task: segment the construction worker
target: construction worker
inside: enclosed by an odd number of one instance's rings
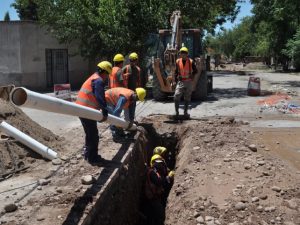
[[[115,116],[120,117],[122,110],[126,111],[128,112],[123,114],[125,114],[125,120],[130,121],[129,126],[126,128],[129,129],[132,127],[135,115],[136,102],[137,100],[142,101],[144,101],[146,94],[146,90],[142,88],[137,88],[135,92],[129,89],[121,87],[116,87],[118,88],[114,88],[110,89],[105,92],[105,96],[108,106],[108,108],[111,114]],[[118,128],[112,125],[110,127],[112,131],[113,138],[116,139],[119,137],[124,137],[125,135],[124,131],[120,128]]]
[[[180,115],[179,114],[179,106],[180,100],[182,95],[184,95],[184,116],[188,118],[189,118],[188,109],[191,98],[193,85],[192,81],[195,74],[198,72],[195,64],[192,59],[188,58],[188,50],[185,46],[180,49],[180,58],[176,60],[175,82],[177,83],[176,86],[174,97],[175,105],[176,116]]]
[[[164,163],[164,171],[163,175],[166,176],[170,173],[174,173],[173,171],[169,169],[166,162],[165,157],[167,150],[165,147],[159,146],[154,149],[153,156],[151,158],[150,163],[150,167],[153,167],[157,160],[159,161],[163,161]],[[169,180],[169,183],[171,183],[171,180]],[[167,179],[169,179],[168,176]]]
[[[166,165],[167,166],[170,161],[169,155],[167,153],[167,148],[162,146],[158,146],[154,148],[153,152],[153,156],[156,155],[160,155],[163,159],[165,161]],[[168,173],[170,171],[168,167],[167,168]]]
[[[145,192],[146,200],[147,204],[145,208],[146,208],[146,214],[149,224],[157,225],[164,224],[165,215],[164,210],[166,203],[167,198],[166,191],[170,190],[174,177],[174,172],[172,171],[167,174],[166,167],[165,163],[161,156],[156,154],[152,158],[152,166],[148,168],[146,177]]]
[[[155,147],[153,151],[153,155],[157,154],[161,156],[163,158],[165,158],[165,156],[167,152],[167,148],[162,146],[159,146]]]
[[[137,65],[138,61],[138,57],[137,53],[134,52],[129,55],[130,64],[129,64],[122,68],[124,80],[123,82],[124,86],[125,87],[131,90],[135,91],[137,87],[141,87],[141,79],[140,74],[141,70],[140,69]]]
[[[98,110],[102,109],[103,118],[100,122],[106,121],[108,115],[107,104],[106,104],[104,88],[108,80],[108,77],[112,70],[112,66],[110,62],[106,61],[101,61],[97,66],[97,71],[86,80],[83,84],[78,94],[76,102],[77,104],[92,108]],[[97,126],[97,121],[92,120],[84,118],[80,118],[80,120],[84,129],[85,135],[84,157],[88,162],[92,164],[96,163],[100,163],[104,161],[100,155],[98,155],[98,148],[99,138]]]
[[[109,88],[123,87],[123,80],[122,69],[124,60],[124,56],[121,54],[116,54],[113,59],[114,65],[113,69],[112,67],[112,72],[109,77]]]

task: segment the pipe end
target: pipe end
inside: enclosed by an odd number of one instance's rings
[[[17,106],[21,106],[26,102],[27,98],[27,93],[25,89],[21,87],[20,87],[13,89],[10,95],[10,100],[13,104]]]

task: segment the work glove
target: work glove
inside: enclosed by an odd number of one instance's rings
[[[172,169],[168,174],[168,175],[170,178],[174,178],[175,173]]]
[[[103,114],[103,118],[98,122],[102,123],[100,122],[105,122],[107,120],[108,116],[104,116]]]
[[[134,123],[133,119],[132,121],[130,121],[127,128],[126,129],[126,130],[130,130],[131,126],[132,127]]]
[[[168,174],[168,176],[166,178],[168,183],[170,184],[174,181],[174,177],[175,173],[174,171],[170,171]]]
[[[102,108],[102,112],[103,118],[99,121],[97,122],[103,122],[107,120],[108,115],[108,111],[105,107],[103,110]]]

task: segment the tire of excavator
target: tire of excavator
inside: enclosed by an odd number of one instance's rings
[[[208,90],[207,88],[208,84],[207,79],[207,75],[206,71],[202,71],[202,74],[201,74],[199,79],[197,83],[195,91],[192,94],[192,100],[197,100],[195,101],[202,100],[206,100],[207,98]]]
[[[158,101],[162,101],[167,99],[167,94],[161,91],[161,89],[159,81],[157,78],[156,74],[153,75],[152,93],[154,100]]]

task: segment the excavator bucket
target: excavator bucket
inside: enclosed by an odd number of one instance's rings
[[[0,98],[6,101],[9,101],[10,96],[10,92],[16,87],[13,85],[8,85],[6,86],[0,86]]]

